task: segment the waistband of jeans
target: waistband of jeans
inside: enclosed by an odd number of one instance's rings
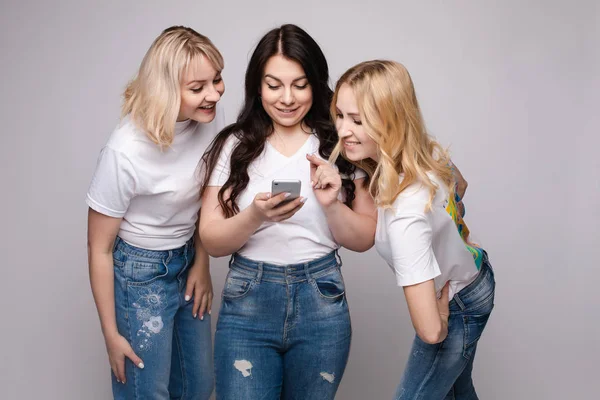
[[[328,272],[332,268],[338,268],[343,266],[337,250],[317,259],[302,263],[283,265],[279,265],[260,261],[252,260],[242,256],[237,253],[233,254],[230,260],[230,268],[251,274],[257,276],[258,280],[265,280],[275,282],[296,282],[306,280],[310,278],[314,279]]]
[[[152,250],[140,248],[127,243],[117,235],[114,246],[114,250],[118,250],[130,256],[144,259],[159,260],[187,255],[189,255],[194,249],[194,235],[182,246],[174,249],[166,250]]]
[[[451,311],[457,311],[468,308],[472,305],[473,301],[479,300],[481,290],[485,290],[486,286],[481,284],[493,275],[493,271],[486,252],[484,251],[482,264],[477,277],[467,286],[455,294],[449,305]]]

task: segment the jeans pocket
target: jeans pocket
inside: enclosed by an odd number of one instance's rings
[[[125,265],[125,269],[128,273],[127,280],[128,285],[135,286],[147,285],[162,277],[166,276],[168,273],[168,268],[164,263],[159,260],[153,261],[143,261],[132,259],[134,260],[128,260]]]
[[[338,267],[331,272],[312,280],[311,283],[319,295],[323,298],[329,300],[336,300],[342,298],[345,293],[345,286],[341,272]]]
[[[239,299],[246,296],[255,283],[255,278],[252,276],[244,274],[234,269],[230,269],[227,276],[223,290],[223,297],[229,299]]]

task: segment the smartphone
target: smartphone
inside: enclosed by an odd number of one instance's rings
[[[280,206],[296,199],[300,196],[301,186],[301,180],[290,180],[276,179],[272,181],[272,190],[271,195],[274,196],[281,193],[290,193],[290,196],[281,203],[280,202]]]

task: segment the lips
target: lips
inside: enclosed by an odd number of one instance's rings
[[[206,110],[212,110],[215,106],[215,104],[211,104],[211,105],[202,106],[198,107],[199,109]]]
[[[286,115],[290,115],[296,112],[299,108],[289,109],[284,109],[276,107],[277,110],[282,114]]]

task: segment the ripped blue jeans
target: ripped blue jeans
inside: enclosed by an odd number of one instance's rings
[[[115,280],[115,303],[118,332],[127,339],[135,352],[144,361],[144,369],[137,368],[126,357],[126,384],[118,383],[112,374],[113,395],[115,399],[141,399],[145,400],[186,399],[208,400],[214,385],[210,316],[206,313],[204,320],[194,319],[192,314],[193,300],[186,302],[184,298],[188,269],[193,264],[195,251],[192,238],[181,248],[163,251],[148,250],[135,247],[117,237],[113,253]]]
[[[215,364],[217,400],[261,399],[266,400],[326,400],[334,398],[348,359],[351,337],[350,319],[340,267],[335,252],[308,263],[281,266],[250,260],[236,254],[232,256],[229,273],[226,279],[215,337]]]

